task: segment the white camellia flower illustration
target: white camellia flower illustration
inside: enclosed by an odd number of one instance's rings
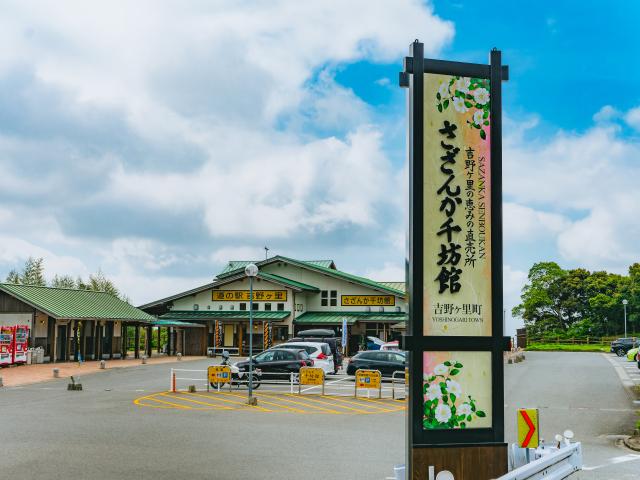
[[[434,374],[439,375],[443,375],[447,374],[449,370],[448,367],[441,363],[434,368]]]
[[[476,110],[473,115],[473,123],[477,125],[481,125],[483,121],[484,117],[484,111],[482,110]]]
[[[432,384],[431,386],[427,388],[426,395],[427,399],[430,400],[438,399],[442,397],[441,387],[437,384]]]
[[[465,113],[469,110],[468,109],[465,104],[465,100],[463,98],[459,97],[453,97],[453,102],[455,110],[461,113]]]
[[[441,96],[443,98],[447,97],[450,95],[449,90],[449,83],[447,82],[442,82],[439,87],[438,92]]]
[[[457,382],[453,380],[447,380],[446,383],[446,387],[448,392],[458,397],[461,395],[462,391],[461,385]]]
[[[456,413],[459,415],[463,415],[466,416],[471,414],[472,413],[471,406],[467,403],[462,403],[458,408]]]
[[[462,92],[467,93],[469,92],[470,82],[471,84],[470,78],[466,77],[459,77],[455,82],[455,86],[456,90]]]
[[[448,405],[444,404],[441,404],[436,407],[435,412],[435,417],[438,422],[444,423],[448,422],[451,417],[451,409]]]
[[[476,102],[480,105],[484,105],[489,102],[489,91],[485,88],[477,88],[479,89],[475,90],[473,94]]]

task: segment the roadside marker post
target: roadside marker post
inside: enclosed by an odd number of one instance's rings
[[[371,389],[377,389],[379,394],[378,398],[382,398],[381,395],[381,390],[382,386],[381,381],[381,372],[378,370],[370,370],[358,369],[355,373],[355,382],[354,397],[357,398],[358,388],[370,390]]]
[[[539,413],[538,409],[518,409],[517,416],[517,443],[520,448],[526,449],[525,451],[527,463],[530,461],[530,448],[536,449],[539,445]]]

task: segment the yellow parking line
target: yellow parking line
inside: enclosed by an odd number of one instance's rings
[[[250,407],[245,402],[241,402],[232,400],[225,398],[210,398],[213,396],[211,395],[207,395],[195,393],[191,393],[187,395],[194,395],[205,398],[209,398],[215,401],[226,402],[238,405],[245,407]],[[271,412],[273,411],[259,406],[255,406],[254,408],[267,412]],[[212,395],[218,395],[220,393],[215,393]],[[222,393],[224,392],[219,392]],[[232,407],[227,407],[230,408]]]
[[[373,413],[377,413],[379,412],[363,409],[368,406],[363,405],[360,409],[352,407],[335,403],[327,400],[334,400],[333,396],[329,399],[324,398],[320,399],[305,397],[304,400],[306,401],[317,402],[321,404],[334,406],[339,408],[348,410],[352,410],[361,414]],[[291,396],[298,397],[293,394],[286,394],[287,396]],[[389,410],[379,409],[385,411],[391,411]],[[372,407],[375,408],[380,408],[378,407]]]
[[[260,400],[261,403],[263,403],[284,409],[293,411],[297,413],[307,413],[307,412],[295,408],[266,401]],[[241,398],[248,398],[244,395],[228,393],[224,393],[220,392],[220,394],[229,395]],[[260,394],[260,398],[264,395]],[[255,407],[259,409],[262,407]]]
[[[156,402],[167,404],[177,408],[184,409],[193,409],[193,407],[182,405],[175,403],[170,402],[154,397],[150,398],[150,400],[152,400]]]
[[[320,407],[313,405],[303,403],[305,402],[296,401],[285,398],[281,398],[281,396],[274,396],[266,395],[261,393],[261,396],[265,396],[269,398],[277,399],[281,401],[288,402],[300,405],[305,407],[312,408],[325,411],[330,413],[337,414],[342,414],[345,413],[340,411],[327,408]],[[289,393],[285,395],[290,395]]]
[[[232,410],[235,408],[227,406],[203,402],[182,396],[180,399],[181,401],[185,401],[203,405],[207,405],[208,406],[213,408],[211,409]],[[165,395],[166,397],[166,394],[162,394],[160,395]]]
[[[362,403],[355,401],[346,400],[342,398],[335,397],[331,397],[329,398],[333,401],[334,400],[352,405],[358,406],[364,408],[369,408],[376,409],[382,411],[396,411],[394,410],[388,410],[388,409],[373,405],[365,405]],[[346,408],[348,407],[343,407]]]

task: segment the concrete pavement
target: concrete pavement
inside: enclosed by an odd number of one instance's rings
[[[301,478],[382,479],[392,476],[393,464],[404,462],[404,412],[397,411],[375,414],[305,415],[278,411],[263,413],[242,409],[171,409],[150,408],[134,404],[134,399],[168,390],[169,368],[205,368],[211,360],[109,370],[82,378],[84,392],[66,392],[67,379],[20,387],[0,388],[0,417],[3,436],[3,473],[30,477],[46,475],[48,479],[112,479],[125,477],[163,479],[297,479]],[[636,418],[633,395],[624,386],[607,357],[597,353],[528,352],[526,362],[505,366],[506,399],[505,403],[506,441],[515,441],[515,412],[518,407],[539,407],[542,437],[548,440],[565,429],[572,429],[584,446],[586,470],[574,478],[623,480],[640,478],[640,455],[621,446],[618,436],[631,433]]]

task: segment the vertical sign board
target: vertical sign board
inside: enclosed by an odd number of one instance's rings
[[[503,383],[503,352],[509,344],[502,331],[501,123],[501,82],[508,77],[507,67],[502,67],[500,51],[492,50],[490,65],[452,62],[424,59],[423,45],[416,41],[400,75],[401,86],[408,87],[410,192],[409,251],[407,263],[409,295],[409,321],[403,347],[409,352],[408,464],[411,479],[427,478],[429,466],[452,472],[457,480],[470,478],[495,478],[507,472],[507,447],[504,442]],[[479,454],[484,459],[481,466],[477,461]]]

